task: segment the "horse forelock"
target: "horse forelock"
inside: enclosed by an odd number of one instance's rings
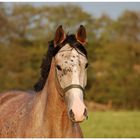
[[[85,48],[81,43],[77,41],[76,36],[73,34],[69,35],[67,35],[66,38],[61,45],[62,45],[62,47],[66,45],[68,42],[69,45],[77,50],[78,50],[87,57],[87,52]]]
[[[41,66],[40,69],[41,67],[40,77],[38,81],[34,86],[34,90],[37,92],[41,91],[43,89],[49,74],[50,69],[51,65],[52,59],[58,52],[61,48],[67,44],[68,44],[72,47],[76,49],[78,52],[78,50],[87,57],[87,52],[84,46],[76,40],[76,38],[74,34],[70,35],[67,34],[66,39],[60,44],[55,47],[54,46],[53,40],[49,42],[49,47],[47,53],[44,55]]]

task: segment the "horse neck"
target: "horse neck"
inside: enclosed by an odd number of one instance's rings
[[[42,92],[43,94],[44,92],[47,96],[46,106],[47,110],[46,108],[47,113],[49,110],[49,114],[51,112],[54,114],[58,112],[59,113],[63,111],[66,111],[66,106],[64,100],[65,99],[61,97],[59,91],[58,93],[57,88],[55,82],[55,67],[54,60],[52,60],[52,62],[50,72],[48,78],[48,79]]]
[[[69,120],[68,117],[67,112],[66,105],[63,98],[60,96],[57,90],[57,88],[55,84],[55,67],[54,60],[52,60],[52,62],[50,70],[48,77],[48,78],[43,89],[40,93],[37,93],[36,97],[35,97],[33,113],[35,117],[35,121],[37,121],[39,125],[40,124],[45,120],[48,119],[46,120],[52,119],[50,118],[60,119],[62,119],[58,117],[63,117],[64,115],[66,119]],[[51,118],[50,117],[51,115]]]

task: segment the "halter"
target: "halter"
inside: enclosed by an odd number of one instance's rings
[[[61,87],[59,80],[57,76],[57,71],[55,67],[55,82],[61,97],[64,97],[65,93],[69,90],[73,88],[77,88],[83,91],[84,94],[84,88],[80,85],[76,84],[72,84],[64,88]]]

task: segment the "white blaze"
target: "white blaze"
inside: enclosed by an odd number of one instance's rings
[[[59,52],[56,56],[57,63],[56,61],[56,63],[60,65],[62,69],[62,71],[57,71],[58,78],[62,88],[64,89],[64,88],[73,84],[75,84],[79,85],[84,88],[86,83],[86,74],[85,65],[87,62],[87,61],[86,57],[80,54],[74,49],[67,44],[66,44]],[[82,121],[85,119],[84,112],[86,108],[83,101],[83,92],[81,89],[77,88],[72,88],[65,93],[65,98],[67,103],[68,109],[68,113],[71,109],[73,112],[75,121]],[[63,71],[64,69],[65,71],[70,70],[64,74]]]

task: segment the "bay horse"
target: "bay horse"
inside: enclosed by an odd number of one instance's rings
[[[22,91],[11,91],[0,94],[0,137],[3,138],[25,138],[23,137],[34,138],[48,137],[59,138],[65,137],[70,138],[83,137],[83,135],[79,125],[80,122],[84,121],[87,117],[87,109],[83,101],[84,91],[86,85],[87,79],[87,65],[88,67],[87,53],[85,48],[86,40],[86,31],[84,26],[82,25],[78,28],[77,33],[69,35],[65,33],[61,25],[57,29],[55,35],[54,40],[49,42],[49,47],[47,53],[44,57],[42,62],[41,69],[40,77],[38,81],[34,86],[35,90],[34,94]]]

